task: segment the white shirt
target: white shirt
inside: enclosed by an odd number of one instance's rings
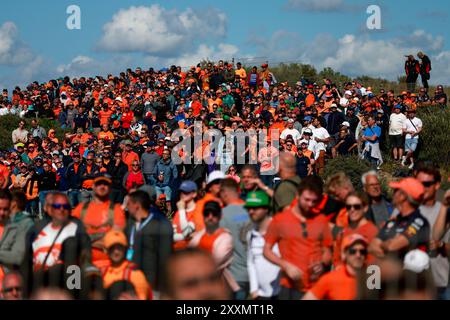
[[[43,264],[51,246],[59,232],[59,228],[54,228],[51,222],[44,227],[33,242],[32,244],[33,252],[33,265],[38,268]],[[76,236],[77,226],[75,222],[69,222],[65,227],[58,237],[46,262],[45,267],[51,267],[57,263],[61,252],[63,242],[68,238]]]
[[[349,103],[349,99],[348,99],[344,97],[342,98],[341,98],[339,103],[342,107],[346,107]]]
[[[317,128],[313,129],[313,139],[317,138],[322,139],[326,139],[330,137],[329,133],[328,132],[325,128],[321,127],[319,128]],[[326,151],[326,144],[323,142],[317,142],[317,151]]]
[[[264,236],[257,230],[254,229],[247,232],[247,238],[248,247],[247,256],[247,266],[249,275],[250,287],[250,293],[257,292],[258,296],[269,298],[278,295],[280,290],[280,268],[266,259],[263,254],[263,250],[265,243]],[[276,243],[272,250],[276,255],[280,256],[280,252]]]
[[[405,120],[403,127],[406,131],[410,131],[417,132],[421,129],[423,125],[421,120],[419,118],[415,117],[412,119],[409,118]],[[406,139],[411,139],[412,137],[412,135],[410,134],[406,134]],[[419,136],[417,135],[413,137],[415,138],[413,139],[418,139]]]
[[[449,278],[449,274],[450,268],[448,258],[438,255],[438,256],[430,259],[431,269],[433,276],[436,287],[447,287]],[[436,203],[432,206],[427,206],[421,205],[419,208],[421,213],[428,221],[430,225],[430,230],[432,230],[435,223],[439,214],[440,209],[442,205],[441,202],[436,201]],[[448,243],[450,240],[450,230],[443,237],[442,241]]]
[[[299,131],[298,130],[293,128],[294,129],[285,128],[287,129],[284,129],[280,136],[281,139],[285,140],[288,135],[291,135],[294,140],[296,143],[301,139],[301,135]]]
[[[397,114],[393,112],[390,116],[389,129],[389,135],[400,135],[403,133],[402,131],[404,124],[404,123],[407,119],[407,117],[402,113]]]

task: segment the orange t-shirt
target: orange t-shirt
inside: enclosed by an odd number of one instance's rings
[[[199,101],[195,101],[191,103],[191,107],[193,111],[193,116],[199,116],[202,109],[202,105]]]
[[[133,151],[129,152],[124,151],[122,154],[122,161],[128,166],[128,170],[131,171],[132,169],[132,162],[136,160],[139,161],[139,158],[138,154]]]
[[[333,262],[334,266],[338,266],[341,262],[341,249],[342,241],[344,238],[353,234],[357,234],[361,235],[365,237],[369,243],[377,236],[378,232],[378,228],[371,222],[367,221],[368,222],[354,229],[349,227],[345,227],[341,232],[337,234],[334,247],[333,258]],[[371,255],[368,255],[367,260],[369,262],[374,262],[375,258]]]
[[[350,275],[345,267],[341,265],[341,267],[328,273],[321,277],[315,285],[311,289],[311,291],[317,299],[322,300],[352,300],[356,299],[357,293],[357,281],[355,277]]]
[[[151,287],[142,271],[137,269],[131,262],[125,260],[120,266],[116,267],[112,267],[109,261],[105,263],[102,262],[98,262],[94,264],[102,271],[103,283],[104,288],[108,288],[115,282],[124,280],[128,281],[132,284],[135,289],[137,295],[140,300],[152,300],[153,297]]]
[[[101,125],[106,124],[108,124],[111,117],[113,113],[112,111],[108,109],[109,110],[105,111],[103,110],[99,111],[100,123]]]
[[[328,221],[324,215],[320,214],[308,219],[303,224],[300,219],[294,214],[292,208],[288,207],[280,213],[274,216],[268,228],[265,238],[267,244],[273,245],[278,244],[282,259],[291,263],[303,271],[303,279],[295,282],[282,273],[281,283],[282,286],[289,288],[295,288],[300,291],[311,288],[310,277],[310,267],[313,263],[322,262],[322,249],[326,247],[331,248],[333,240],[331,230],[329,226]]]
[[[91,201],[87,209],[86,214],[83,221],[82,221],[86,228],[87,233],[90,235],[97,233],[105,233],[111,230],[112,226],[101,226],[108,222],[108,214],[110,203],[110,201],[103,202]],[[125,212],[123,210],[120,204],[115,204],[114,209],[114,227],[124,229],[126,224]],[[93,248],[92,253],[92,260],[108,260],[108,255],[101,250],[97,248]],[[72,216],[80,219],[82,209],[85,203],[80,203],[73,211]]]
[[[204,220],[202,212],[201,212],[194,207],[194,209],[190,211],[186,211],[186,220],[189,222],[193,222],[195,227],[195,231],[197,231],[201,230],[205,228]],[[178,210],[177,210],[172,221],[172,225],[176,228],[176,233],[181,233],[182,231],[180,227],[180,215]],[[180,240],[182,241],[178,241],[174,242],[174,249],[177,250],[183,249],[187,247],[189,242],[188,240]]]
[[[305,100],[305,103],[306,107],[309,107],[313,105],[315,101],[315,96],[312,94],[308,94]]]

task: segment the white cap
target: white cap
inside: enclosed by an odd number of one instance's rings
[[[352,92],[348,90],[346,92],[345,90],[345,95],[350,95],[351,97],[352,93]]]
[[[289,119],[288,122],[289,123],[294,123],[294,120],[293,119]]]
[[[303,139],[303,140],[300,141],[298,145],[300,145],[304,143],[304,144],[308,144],[309,143],[308,140]]]
[[[350,127],[350,126],[349,122],[345,121],[340,125],[343,126]]]
[[[404,259],[404,270],[408,270],[416,273],[420,273],[424,271],[424,270],[428,270],[430,266],[430,259],[428,255],[424,252],[420,250],[416,249],[407,253]]]
[[[209,184],[214,181],[217,180],[221,180],[225,178],[224,172],[217,170],[210,173],[207,180],[207,184]]]
[[[118,101],[122,102],[122,98],[120,97],[115,98],[116,101]]]

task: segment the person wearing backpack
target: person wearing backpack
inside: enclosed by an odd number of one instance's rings
[[[73,216],[81,220],[83,223],[90,237],[92,246],[92,258],[93,262],[99,260],[107,260],[108,256],[104,251],[104,242],[103,240],[105,233],[113,229],[124,230],[126,222],[125,214],[120,204],[116,204],[110,200],[111,187],[112,183],[110,176],[106,174],[103,174],[94,179],[93,184],[93,201],[80,203],[73,211]]]
[[[128,247],[128,242],[126,236],[123,232],[116,230],[111,230],[104,236],[104,246],[108,253],[109,260],[96,263],[96,267],[100,270],[102,276],[104,289],[108,289],[118,281],[125,281],[131,284],[134,288],[138,298],[141,300],[152,300],[152,293],[151,286],[147,280],[143,272],[139,270],[137,265],[126,259],[126,254]]]
[[[297,188],[301,181],[301,179],[296,173],[296,160],[294,156],[289,153],[284,152],[280,153],[279,168],[279,177],[281,178],[281,182],[276,186],[273,192],[272,205],[272,209],[274,214],[278,213],[291,204],[295,197],[297,193]]]

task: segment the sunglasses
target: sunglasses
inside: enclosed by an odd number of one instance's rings
[[[95,159],[86,159],[86,161],[93,161]]]
[[[215,212],[209,211],[211,212],[206,212],[204,213],[204,217],[206,218],[212,215],[213,217],[218,218],[219,218],[221,214],[217,212]]]
[[[70,210],[71,208],[72,207],[68,204],[52,204],[52,208],[56,209],[58,210],[62,208],[62,209],[66,210]]]
[[[360,204],[357,204],[353,205],[347,205],[345,206],[348,211],[353,209],[357,210],[361,210],[362,209],[362,205]]]
[[[426,182],[422,182],[423,186],[427,188],[432,186],[435,185],[436,182],[434,181],[424,181]]]
[[[358,253],[362,256],[366,256],[368,252],[367,249],[358,249],[350,248],[348,251],[350,255],[356,255],[354,254]]]
[[[8,288],[4,288],[3,291],[5,293],[10,293],[14,291],[18,291],[16,292],[22,291],[22,287],[10,287]]]

